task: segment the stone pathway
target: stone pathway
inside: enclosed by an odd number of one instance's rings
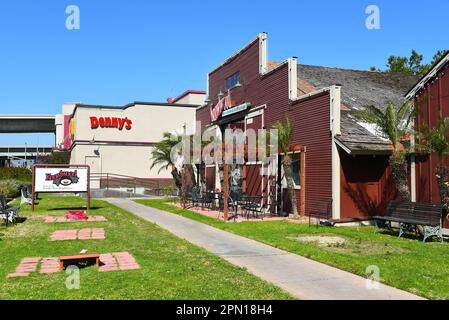
[[[100,266],[99,271],[102,272],[121,270],[126,270],[139,269],[139,266],[133,256],[132,256],[127,252],[118,252],[105,254],[100,255],[100,260],[104,265]]]
[[[8,274],[6,278],[27,277],[32,273],[37,271],[40,262],[40,273],[47,273],[45,274],[59,272],[59,259],[55,257],[42,258],[38,257],[28,257],[23,259],[22,259],[19,265],[16,269],[15,273]]]
[[[105,232],[103,228],[84,228],[86,229],[74,230],[59,230],[54,232],[51,236],[52,241],[75,240],[87,240],[96,239],[101,240],[105,239]]]
[[[424,299],[408,292],[379,283],[374,283],[364,278],[336,268],[302,257],[238,235],[233,234],[187,218],[145,206],[134,202],[128,199],[108,199],[109,202],[140,217],[157,224],[177,236],[206,249],[237,266],[245,268],[253,274],[282,288],[299,299],[360,300],[407,300]]]
[[[104,222],[108,220],[103,216],[89,216],[87,220],[81,220],[67,219],[66,217],[60,216],[48,216],[44,217],[44,222],[47,223],[53,223],[58,222],[56,223],[73,222]]]
[[[58,257],[49,257],[45,258],[35,257],[28,257],[22,259],[19,265],[16,269],[14,273],[8,274],[7,278],[27,277],[38,270],[40,264],[40,274],[47,274],[60,272],[59,259]],[[140,267],[133,256],[128,252],[117,252],[113,253],[100,254],[100,263],[99,272],[115,271],[120,270],[130,270],[139,269]]]

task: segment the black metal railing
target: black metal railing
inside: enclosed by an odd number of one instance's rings
[[[173,196],[176,192],[176,188],[173,181],[169,180],[155,180],[111,173],[91,173],[90,178],[91,184],[97,182],[100,189],[128,189],[126,191],[137,195],[137,188],[144,188],[144,195],[164,196],[167,195]]]

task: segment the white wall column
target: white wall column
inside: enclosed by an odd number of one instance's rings
[[[337,145],[335,141],[335,136],[340,134],[340,116],[341,94],[341,86],[330,86],[330,126],[332,137],[332,219],[340,219],[340,210],[341,190],[340,175],[341,165],[340,158]]]

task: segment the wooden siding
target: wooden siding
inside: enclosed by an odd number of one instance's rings
[[[201,132],[203,132],[204,131],[207,124],[210,124],[211,120],[210,115],[210,108],[207,106],[197,109],[196,114],[196,121],[200,121],[201,123]]]
[[[446,72],[426,85],[426,89],[415,98],[415,104],[418,108],[418,113],[416,122],[419,129],[426,122],[430,127],[434,127],[438,124],[438,119],[442,117],[449,117],[449,75],[446,68]],[[440,197],[437,182],[435,175],[435,171],[438,164],[438,160],[437,155],[433,154],[429,156],[428,155],[416,157],[416,179],[417,201],[424,202],[440,203]],[[449,158],[446,156],[442,162],[449,167]],[[446,221],[446,227],[449,227],[449,223]]]
[[[312,211],[320,210],[323,206],[323,202],[328,200],[332,197],[331,184],[331,145],[332,141],[329,123],[330,119],[330,98],[328,93],[317,96],[298,103],[291,104],[288,97],[288,64],[283,64],[275,70],[263,76],[259,75],[259,45],[257,40],[233,59],[209,75],[209,96],[214,106],[218,101],[218,93],[225,90],[225,79],[240,70],[242,87],[233,89],[231,93],[231,99],[234,105],[240,104],[244,102],[250,102],[254,108],[265,104],[264,122],[265,128],[271,128],[276,121],[283,119],[286,114],[293,120],[295,125],[294,144],[298,144],[306,147],[305,180],[305,210],[306,214]],[[210,121],[210,118],[202,108],[197,113],[197,119]],[[254,178],[255,183],[260,188],[260,183],[259,179]],[[298,206],[300,197],[297,192]]]
[[[342,187],[341,194],[341,218],[362,218],[377,215],[381,215],[385,213],[388,203],[398,197],[398,193],[396,187],[389,170],[388,156],[359,156],[353,157],[343,151],[340,151],[341,167],[341,183]]]
[[[439,117],[449,117],[449,76],[447,73],[427,86],[425,92],[421,94],[416,98],[415,102],[418,107],[417,125],[420,129],[425,122],[431,127],[436,127]],[[440,199],[438,187],[435,175],[435,170],[438,163],[437,155],[433,154],[429,156],[420,156],[416,158],[417,187],[417,200],[427,202],[439,203]],[[444,164],[449,165],[448,157],[445,157]]]
[[[332,141],[329,123],[330,121],[330,97],[328,93],[324,94],[290,106],[284,111],[294,122],[295,126],[293,143],[306,147],[305,160],[305,184],[300,187],[305,188],[305,212],[307,216],[311,212],[322,210],[324,203],[328,203],[332,197]],[[274,119],[266,117],[270,124]],[[298,202],[300,194],[298,190],[297,195]]]

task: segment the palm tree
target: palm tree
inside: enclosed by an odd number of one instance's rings
[[[172,135],[171,133],[165,132],[163,135],[163,139],[155,145],[151,153],[152,157],[152,163],[150,169],[152,169],[156,166],[160,166],[158,172],[159,173],[163,170],[170,170],[176,186],[181,193],[182,187],[182,177],[181,172],[178,171],[175,164],[172,159],[171,154],[174,147],[181,141],[181,137]]]
[[[410,109],[408,104],[404,104],[398,109],[396,109],[394,104],[389,101],[384,110],[372,105],[365,108],[365,109],[355,113],[356,116],[362,120],[375,125],[382,136],[389,139],[392,144],[392,154],[389,159],[393,177],[396,183],[400,197],[404,200],[410,200],[410,193],[408,188],[406,155],[407,151],[400,139],[408,132],[411,117],[414,113]]]
[[[438,158],[438,164],[435,172],[439,188],[441,202],[447,211],[449,208],[449,180],[448,176],[449,172],[449,168],[443,165],[443,159],[445,155],[449,154],[449,118],[442,119],[439,119],[436,128],[431,128],[425,123],[418,132],[418,136],[421,140],[418,146],[425,151],[436,154]]]
[[[284,173],[286,179],[290,197],[293,217],[295,219],[299,219],[294,181],[292,171],[292,160],[289,154],[290,146],[292,142],[293,138],[293,130],[294,132],[293,124],[290,119],[287,115],[282,121],[278,121],[273,125],[273,129],[277,130],[278,138],[278,145],[280,153],[284,154],[282,162]]]

